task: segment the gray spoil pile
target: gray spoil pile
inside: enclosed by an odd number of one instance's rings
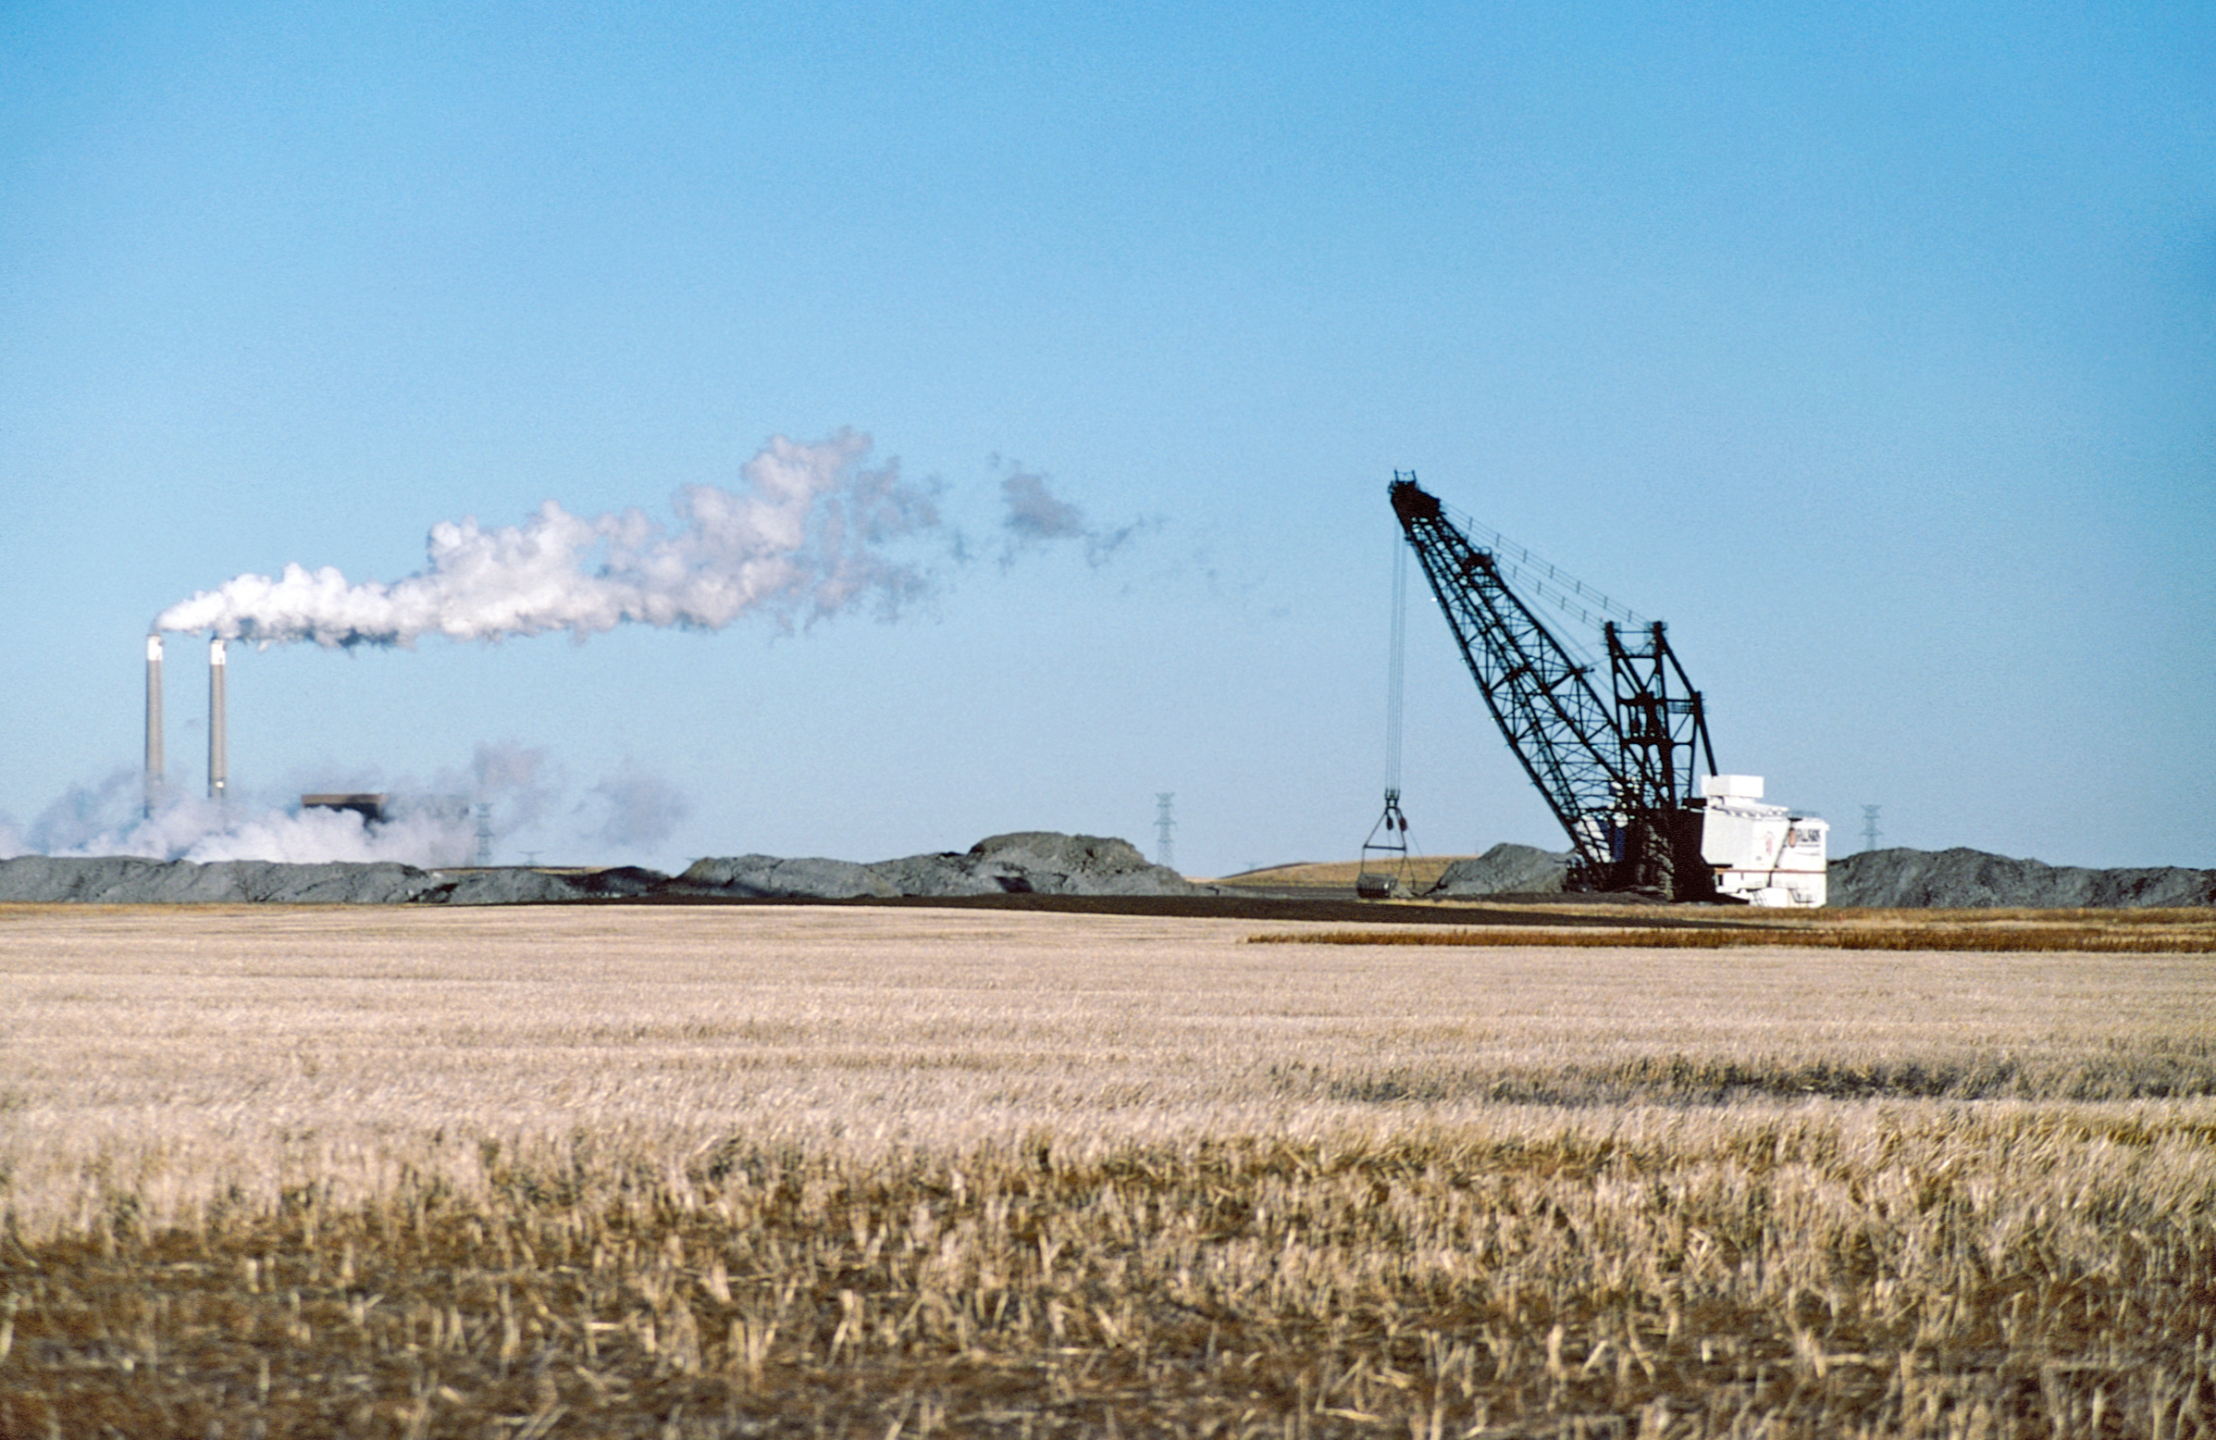
[[[1568,852],[1556,853],[1525,845],[1505,842],[1495,845],[1477,858],[1455,861],[1445,869],[1433,894],[1452,897],[1467,897],[1506,894],[1556,893],[1563,890],[1571,857]]]
[[[1184,896],[1208,892],[1165,867],[1150,864],[1131,843],[1118,839],[1046,832],[1019,832],[984,839],[968,851],[918,855],[866,865],[827,859],[782,859],[762,855],[701,859],[670,883],[672,892],[763,898],[830,899],[967,896],[1018,893],[1100,896]]]
[[[2050,866],[2036,860],[2013,859],[1966,848],[1930,852],[1895,847],[1834,858],[1828,866],[1828,900],[1831,905],[1886,908],[2126,908],[2216,905],[2216,871],[2173,867],[2100,870]]]
[[[877,875],[874,866],[823,858],[788,859],[759,854],[699,859],[677,877],[670,888],[683,893],[720,894],[749,898],[817,899],[890,898],[903,893]]]
[[[75,858],[24,856],[0,861],[0,902],[418,904],[485,905],[545,903],[661,895],[833,900],[1026,893],[1091,896],[1179,896],[1209,893],[1165,868],[1147,863],[1136,848],[1122,840],[1039,831],[991,837],[965,852],[922,855],[870,865],[827,859],[784,859],[761,855],[703,859],[675,879],[637,867],[571,872],[506,869],[428,871],[393,862],[298,864],[256,861],[200,863],[115,857]]]
[[[590,880],[592,876],[548,873],[533,870],[502,868],[424,875],[431,883],[413,899],[418,902],[464,906],[549,903],[583,899],[591,892],[581,883]]]
[[[120,857],[62,858],[31,855],[0,861],[0,901],[115,903],[401,903],[422,899],[443,883],[439,876],[408,866],[392,862],[300,864],[259,861],[229,861],[201,864]]]
[[[986,838],[971,848],[967,857],[978,874],[990,874],[1001,890],[1047,894],[1109,896],[1164,896],[1201,894],[1206,891],[1168,868],[1147,862],[1136,847],[1122,839],[1043,832],[1019,832]]]
[[[560,902],[603,896],[649,894],[666,887],[667,878],[655,872],[628,869],[568,874],[519,869],[428,871],[396,862],[300,864],[262,861],[184,862],[118,857],[58,858],[33,855],[0,861],[0,901],[132,904],[163,903],[436,904],[464,906]]]
[[[988,838],[967,851],[920,855],[873,864],[754,855],[700,860],[676,879],[636,867],[557,873],[525,869],[429,871],[398,863],[171,862],[122,857],[60,858],[30,855],[0,861],[0,902],[401,904],[490,905],[548,903],[655,895],[830,900],[1030,894],[1076,896],[1176,897],[1217,893],[1150,862],[1123,839],[1022,831]],[[1842,856],[1829,865],[1829,901],[1836,906],[1899,908],[2101,908],[2216,905],[2216,870],[2161,868],[2099,870],[2054,866],[1959,848],[1940,852],[1892,849]],[[1570,857],[1527,846],[1504,844],[1447,868],[1436,894],[1454,898],[1560,891]]]

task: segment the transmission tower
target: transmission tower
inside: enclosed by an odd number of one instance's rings
[[[1157,792],[1157,815],[1155,823],[1157,834],[1157,846],[1156,863],[1166,868],[1174,868],[1174,851],[1172,835],[1176,823],[1172,814],[1173,792]]]
[[[1874,850],[1881,834],[1878,823],[1881,806],[1872,804],[1862,806],[1864,824],[1861,833],[1863,852]]]
[[[475,807],[476,831],[476,865],[480,867],[490,867],[492,863],[493,832],[491,818],[491,807],[489,803],[480,801]]]

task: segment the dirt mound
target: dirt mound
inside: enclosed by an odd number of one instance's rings
[[[879,862],[870,868],[900,896],[925,898],[975,896],[1031,892],[1029,881],[1018,872],[995,866],[977,867],[971,855],[958,852],[941,852]]]
[[[1476,858],[1457,861],[1447,867],[1433,893],[1446,896],[1475,896],[1501,894],[1557,893],[1563,890],[1572,855],[1546,851],[1536,847],[1506,842],[1497,844]]]
[[[1201,886],[1150,862],[1127,840],[1049,832],[1018,832],[986,838],[966,852],[923,854],[869,864],[827,859],[751,855],[702,859],[676,878],[636,867],[572,871],[503,868],[430,872],[398,863],[169,862],[125,857],[63,858],[29,855],[0,861],[0,902],[396,904],[499,905],[658,897],[835,900],[1006,896],[1185,898],[1239,893],[1236,887]],[[1838,857],[1829,866],[1829,900],[1835,906],[1887,908],[2121,908],[2216,906],[2216,871],[2173,867],[2100,870],[2050,865],[1959,848],[1938,852],[1892,849]],[[1447,865],[1436,895],[1447,898],[1560,892],[1569,857],[1517,844],[1499,844],[1480,856]]]
[[[638,866],[622,866],[578,872],[561,876],[578,892],[586,896],[598,898],[636,897],[661,893],[671,885],[671,877],[657,871]]]
[[[428,872],[393,862],[300,864],[259,861],[172,862],[122,857],[64,858],[31,855],[0,861],[0,901],[71,901],[91,903],[336,903],[387,904],[414,901],[441,884]]]
[[[1202,893],[1202,889],[1168,868],[1150,863],[1134,845],[1122,839],[1046,832],[1019,832],[990,837],[977,843],[968,853],[972,874],[992,875],[1004,890],[1067,895],[1186,895]],[[1020,876],[1022,884],[1008,883]]]
[[[1893,908],[2126,908],[2216,905],[2216,871],[2174,867],[2107,869],[2051,866],[2035,860],[2008,858],[1966,848],[1930,852],[1895,847],[1834,858],[1828,868],[1828,900],[1834,906]]]
[[[416,904],[485,905],[568,901],[597,895],[642,893],[667,879],[649,871],[606,871],[570,875],[522,869],[493,869],[438,872],[392,862],[299,864],[259,861],[187,862],[118,857],[69,858],[22,856],[0,862],[0,901],[135,904],[183,903]]]
[[[789,859],[759,854],[710,858],[697,861],[677,877],[671,888],[681,893],[708,893],[753,898],[796,898],[819,899],[890,898],[902,893],[865,864],[822,858]]]
[[[578,882],[588,877],[509,868],[492,868],[433,876],[438,883],[413,898],[420,903],[434,903],[461,906],[547,903],[577,900],[589,892]]]
[[[826,859],[787,860],[763,855],[701,859],[671,883],[672,893],[770,898],[837,899],[914,897],[923,898],[1018,894],[1101,896],[1178,896],[1208,893],[1169,869],[1148,863],[1135,846],[1119,839],[1045,832],[1018,832],[984,839],[968,851],[923,854],[865,865]]]

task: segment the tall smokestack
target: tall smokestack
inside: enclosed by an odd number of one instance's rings
[[[145,776],[145,812],[149,817],[154,813],[160,796],[164,772],[163,731],[163,692],[162,675],[163,641],[159,633],[148,635],[146,657]]]
[[[227,666],[226,643],[222,637],[211,637],[209,655],[209,730],[208,795],[211,800],[224,800],[227,784],[226,685]]]

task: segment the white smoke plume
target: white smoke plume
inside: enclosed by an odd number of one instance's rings
[[[278,577],[245,574],[164,610],[155,628],[271,644],[312,641],[325,646],[408,645],[424,635],[485,639],[567,630],[580,637],[628,623],[715,629],[754,611],[806,622],[873,600],[887,614],[928,588],[922,572],[887,555],[886,546],[939,525],[931,490],[902,482],[896,460],[864,468],[872,443],[867,435],[844,429],[811,446],[776,436],[742,468],[742,489],[687,485],[674,496],[675,525],[659,523],[635,507],[591,518],[572,515],[551,499],[523,524],[485,529],[473,517],[432,527],[426,568],[391,584],[349,581],[336,569],[287,565]]]
[[[689,801],[673,784],[628,765],[622,772],[594,786],[590,798],[593,806],[605,817],[590,835],[597,840],[624,849],[649,849],[663,843],[690,813]]]
[[[177,858],[201,862],[224,860],[268,860],[303,863],[388,860],[428,868],[469,863],[473,847],[472,833],[465,816],[453,808],[402,806],[395,814],[374,826],[351,812],[322,809],[266,810],[244,816],[225,816],[221,828],[199,837]]]
[[[1067,541],[1082,542],[1088,565],[1100,566],[1152,523],[1142,519],[1114,528],[1092,525],[1079,507],[1053,494],[1045,475],[1024,470],[1018,462],[1010,462],[1009,472],[1002,480],[1002,497],[1006,508],[1002,524],[1007,537],[1000,561],[1003,570],[1011,566],[1021,551],[1048,544]]]
[[[351,812],[316,809],[290,809],[241,797],[223,803],[172,791],[147,815],[142,814],[143,778],[134,770],[119,770],[97,786],[73,786],[35,819],[23,841],[28,852],[59,856],[114,856],[198,862],[260,860],[297,863],[393,861],[427,867],[465,863],[470,852],[471,832],[465,815],[450,806],[401,804],[390,820],[373,827]]]
[[[474,801],[491,806],[497,831],[510,835],[536,827],[559,798],[566,782],[559,766],[551,761],[544,750],[513,741],[480,744],[476,747],[471,776]]]
[[[187,861],[261,860],[297,863],[395,861],[429,869],[470,864],[477,850],[477,805],[490,807],[499,863],[520,863],[529,844],[579,861],[603,858],[610,845],[636,854],[668,839],[689,808],[677,788],[631,764],[577,796],[545,752],[511,742],[479,746],[469,772],[444,772],[427,782],[402,780],[386,786],[373,771],[337,774],[325,769],[258,796],[237,793],[220,803],[171,787],[145,815],[143,778],[137,770],[119,769],[98,785],[73,785],[20,832],[0,818],[0,860],[22,853],[81,857],[114,856]],[[354,812],[298,806],[291,801],[300,793],[329,790],[391,792],[387,818],[373,825]]]

